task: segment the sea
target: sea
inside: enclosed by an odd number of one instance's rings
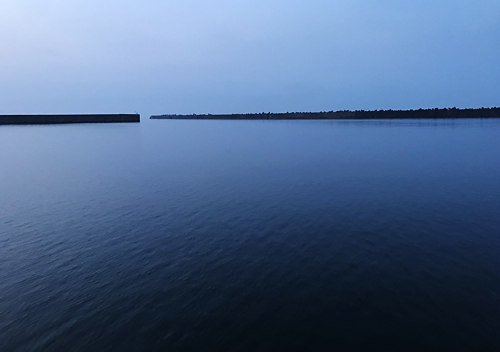
[[[143,117],[142,123],[0,126],[0,352],[51,351],[449,351],[500,351],[500,119],[263,121],[199,120],[150,120]]]

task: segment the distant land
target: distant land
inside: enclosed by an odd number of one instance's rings
[[[213,119],[236,120],[287,120],[310,119],[437,119],[460,118],[500,118],[500,108],[495,107],[493,108],[465,109],[454,108],[406,110],[377,110],[369,111],[361,110],[351,111],[347,110],[339,111],[317,112],[265,113],[239,114],[203,114],[199,115],[195,114],[189,115],[153,115],[149,119]]]
[[[81,123],[111,123],[134,122],[140,122],[140,114],[71,114],[69,115],[0,115],[0,125],[15,125],[38,124],[58,124]]]

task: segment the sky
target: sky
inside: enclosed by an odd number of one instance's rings
[[[204,0],[1,0],[0,5],[0,114],[96,113],[186,114],[389,109],[410,109],[444,107],[474,108],[500,106],[500,0],[442,0]]]

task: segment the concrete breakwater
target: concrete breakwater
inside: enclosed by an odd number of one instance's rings
[[[317,112],[269,113],[241,114],[205,114],[199,115],[195,114],[191,115],[153,115],[149,119],[219,119],[242,120],[253,120],[274,119],[278,120],[309,119],[419,119],[454,118],[500,118],[500,108],[497,107],[493,108],[467,109],[450,108],[438,109],[398,110],[378,110],[366,111],[362,110],[352,111],[345,110],[341,111]]]
[[[36,124],[58,124],[81,123],[111,123],[134,122],[140,122],[140,114],[75,114],[73,115],[0,115],[0,125]]]

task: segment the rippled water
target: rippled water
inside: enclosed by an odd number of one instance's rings
[[[496,351],[500,346],[500,120],[326,121],[155,121],[132,124],[36,126],[1,126],[0,137],[0,351],[371,351]]]

